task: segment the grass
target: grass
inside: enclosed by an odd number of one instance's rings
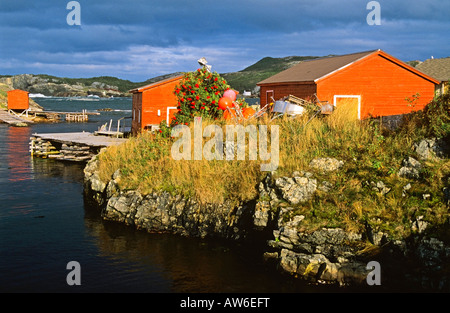
[[[310,120],[308,116],[278,118],[272,121],[267,117],[249,122],[250,125],[279,125],[279,166],[274,176],[291,176],[293,172],[302,170],[312,172],[319,182],[327,181],[334,187],[328,192],[317,191],[310,201],[296,206],[290,214],[304,214],[305,218],[301,225],[306,230],[313,230],[322,227],[341,227],[347,230],[358,232],[369,226],[376,231],[381,231],[395,238],[408,236],[412,232],[411,223],[420,217],[438,232],[449,219],[448,207],[443,200],[443,187],[449,187],[450,163],[449,159],[421,162],[424,166],[419,180],[408,180],[397,175],[403,159],[408,156],[415,156],[412,149],[414,143],[423,138],[435,135],[449,136],[449,109],[450,97],[446,96],[429,105],[424,111],[413,114],[400,129],[394,132],[385,130],[377,120],[355,120],[350,104],[343,103],[331,115],[318,117]],[[145,133],[119,146],[111,147],[99,155],[100,177],[107,182],[117,168],[122,172],[121,189],[136,189],[145,194],[162,190],[181,194],[195,199],[201,203],[221,203],[225,201],[246,201],[258,198],[257,186],[267,173],[260,170],[260,160],[249,160],[248,153],[245,160],[173,160],[170,152],[174,139]],[[333,157],[345,162],[339,171],[324,174],[309,168],[310,161],[317,157]],[[391,190],[384,195],[374,189],[370,182],[382,181]],[[404,186],[409,183],[413,186],[404,197]],[[203,128],[217,122],[203,120]],[[220,121],[220,125],[225,133],[226,122]],[[429,198],[424,198],[423,194],[430,194]]]

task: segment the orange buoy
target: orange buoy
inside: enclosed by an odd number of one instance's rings
[[[232,107],[233,103],[232,99],[231,99],[228,97],[223,97],[219,99],[218,107],[223,110],[225,110],[229,107]]]
[[[244,109],[243,108],[242,113],[243,117],[247,119],[248,118],[255,114],[256,112],[253,108],[249,107],[248,107]]]

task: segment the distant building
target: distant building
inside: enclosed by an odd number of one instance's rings
[[[409,113],[413,110],[420,110],[433,99],[435,92],[435,86],[441,82],[432,77],[380,50],[369,51],[337,56],[326,57],[302,62],[262,81],[257,84],[260,88],[260,105],[263,106],[270,102],[278,100],[289,95],[313,101],[327,102],[337,107],[343,100],[354,104],[355,117],[361,119],[369,117],[386,116]],[[420,94],[419,98],[413,105],[404,99]]]
[[[438,95],[444,93],[449,88],[448,84],[450,80],[450,57],[445,58],[441,58],[437,59],[432,58],[425,61],[417,65],[416,68],[422,72],[426,74],[435,78],[440,81],[440,84],[436,86],[436,92]]]
[[[131,90],[132,96],[132,134],[136,134],[148,129],[149,130],[153,130],[158,128],[161,121],[165,121],[169,125],[174,113],[177,112],[177,99],[174,93],[175,86],[183,79],[183,76],[177,76],[166,79],[141,87]]]
[[[8,101],[7,106],[8,110],[20,111],[24,111],[29,109],[29,92],[17,89],[16,89],[8,91],[7,92]]]

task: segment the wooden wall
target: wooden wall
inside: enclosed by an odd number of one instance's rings
[[[414,110],[420,110],[433,99],[434,95],[435,85],[432,81],[428,80],[414,72],[406,66],[406,68],[379,54],[374,54],[326,77],[317,81],[317,94],[320,100],[326,100],[333,104],[335,95],[359,95],[361,100],[360,109],[360,118],[395,115],[409,113]],[[413,106],[404,99],[413,97],[417,92],[420,96],[418,100]]]
[[[133,114],[132,131],[134,134],[143,130],[152,125],[159,125],[163,120],[169,123],[175,112],[178,104],[177,99],[174,93],[175,88],[179,83],[183,77],[178,77],[144,87],[140,88],[139,92],[135,92],[133,96]]]
[[[260,103],[261,107],[271,102],[270,95],[272,95],[275,101],[289,95],[293,95],[300,98],[307,100],[310,98],[313,100],[314,98],[314,93],[316,93],[316,85],[312,82],[307,82],[305,83],[285,83],[262,85],[260,87]]]
[[[16,89],[15,90],[11,90],[7,92],[8,98],[8,109],[15,110],[27,110],[29,107],[29,97],[28,92],[22,90]]]

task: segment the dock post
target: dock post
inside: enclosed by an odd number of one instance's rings
[[[32,158],[34,154],[34,150],[35,144],[34,137],[31,137],[30,150],[30,151]]]

